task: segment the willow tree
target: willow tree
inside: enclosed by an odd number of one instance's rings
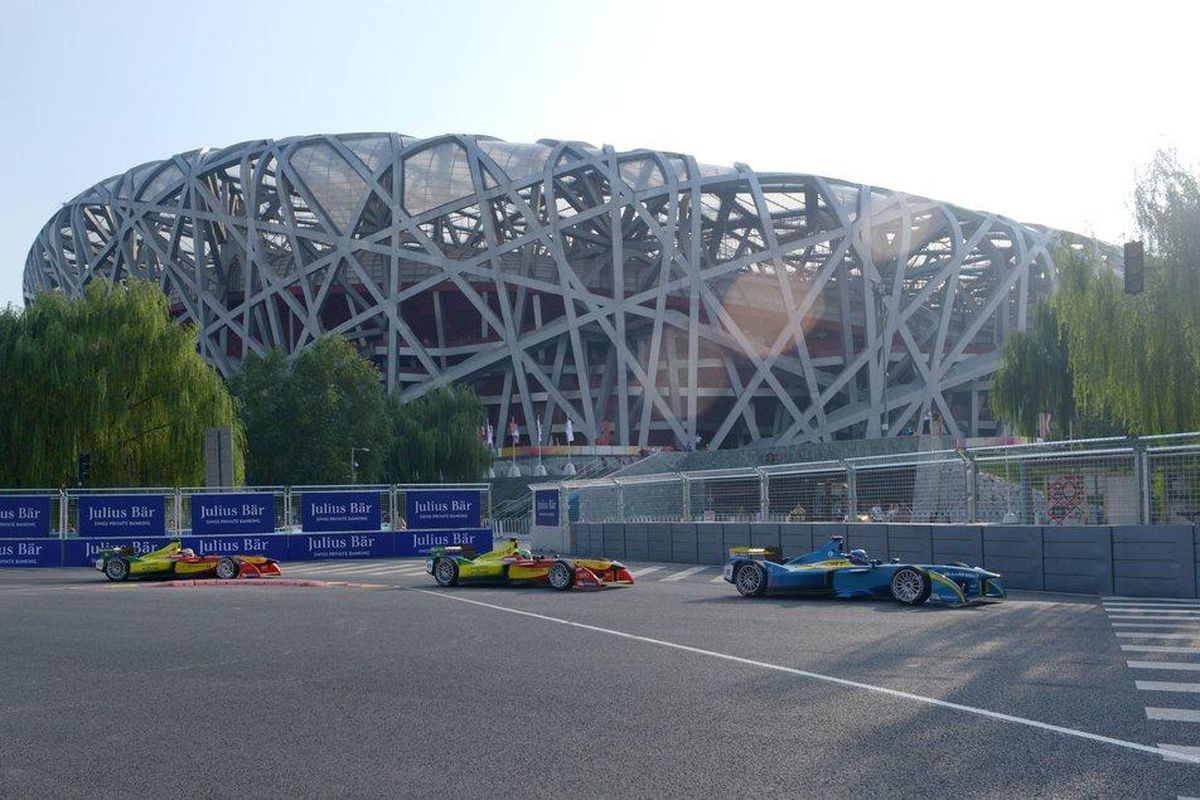
[[[0,487],[56,487],[75,483],[79,453],[90,454],[90,486],[196,485],[203,481],[203,437],[206,427],[228,425],[235,429],[235,477],[241,477],[241,435],[234,403],[219,375],[198,356],[194,331],[171,322],[165,295],[155,284],[135,279],[119,285],[97,280],[88,285],[82,297],[71,299],[58,292],[41,293],[22,313],[11,309],[0,314],[0,374],[6,377],[0,399]]]
[[[462,482],[479,480],[492,463],[492,454],[479,437],[480,422],[485,418],[482,403],[474,391],[466,385],[435,389],[408,403],[402,403],[393,395],[390,408],[394,438],[386,467],[390,479],[402,483]]]
[[[1100,426],[1140,435],[1200,429],[1200,263],[1200,180],[1181,166],[1172,152],[1159,152],[1139,178],[1134,195],[1135,215],[1146,244],[1145,291],[1136,295],[1125,295],[1122,280],[1088,250],[1064,249],[1058,255],[1059,278],[1056,293],[1038,307],[1028,332],[1013,335],[1005,345],[1001,368],[994,381],[992,402],[997,414],[1028,435],[1035,429],[1038,410],[1065,413],[1069,407],[1063,396],[1064,378],[1069,382],[1076,420],[1104,420]],[[1057,335],[1040,323],[1053,316]]]

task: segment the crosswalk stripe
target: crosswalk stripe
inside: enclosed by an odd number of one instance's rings
[[[1139,622],[1114,622],[1110,625],[1115,628],[1142,628],[1165,629],[1192,629],[1200,631],[1200,621],[1194,622],[1164,622],[1160,623],[1156,622],[1147,623]]]
[[[1192,709],[1157,707],[1147,707],[1145,709],[1148,719],[1158,721],[1170,721],[1194,723],[1200,723],[1200,710]]]
[[[1160,605],[1121,605],[1105,604],[1104,609],[1111,613],[1135,613],[1147,611],[1162,612],[1171,612],[1194,613],[1200,612],[1200,607],[1192,606]]]
[[[1116,632],[1116,637],[1121,638],[1156,639],[1180,639],[1193,640],[1200,639],[1200,634],[1185,633],[1135,632]]]
[[[1122,651],[1139,652],[1152,652],[1175,653],[1200,654],[1200,648],[1192,648],[1168,646],[1136,645],[1121,645]]]
[[[1185,609],[1161,607],[1153,607],[1155,608],[1135,609],[1132,608],[1128,609],[1122,608],[1112,609],[1106,608],[1106,612],[1110,615],[1118,614],[1139,615],[1154,615],[1187,616],[1200,616],[1200,609],[1195,609],[1189,608]]]
[[[663,569],[661,566],[651,566],[637,569],[631,571],[632,576],[636,578],[644,576]]]
[[[1136,688],[1140,690],[1151,691],[1168,691],[1181,692],[1200,693],[1200,683],[1161,681],[1135,681]]]
[[[1200,671],[1200,663],[1184,662],[1152,661],[1127,661],[1127,667],[1133,669],[1171,670],[1188,671]]]
[[[1200,747],[1169,744],[1158,744],[1157,746],[1161,749],[1184,755],[1196,757],[1200,755]],[[1184,761],[1184,759],[1176,758],[1169,756],[1164,756],[1164,760],[1178,762]],[[1181,797],[1180,800],[1188,800]]]
[[[1118,620],[1129,621],[1133,620],[1154,621],[1159,621],[1200,622],[1200,617],[1183,616],[1163,614],[1143,615],[1123,615],[1109,614],[1108,620]]]
[[[1103,602],[1107,603],[1111,601],[1116,602],[1129,601],[1145,603],[1160,603],[1200,605],[1200,599],[1180,598],[1160,598],[1125,596],[1106,596],[1101,598]]]
[[[703,571],[707,568],[703,566],[699,566],[686,569],[666,577],[660,578],[660,582],[675,582],[680,581],[687,577]]]

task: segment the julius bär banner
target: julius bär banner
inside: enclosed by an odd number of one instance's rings
[[[477,490],[468,490],[406,489],[406,529],[433,529],[476,528],[480,527],[480,512],[481,492]]]
[[[40,536],[50,536],[50,497],[12,496],[0,497],[0,538]]]
[[[559,491],[555,489],[539,490],[534,491],[535,507],[535,524],[541,526],[550,526],[557,527],[560,523],[559,498]]]
[[[68,567],[81,566],[92,566],[99,553],[103,550],[124,547],[131,547],[136,555],[144,555],[164,546],[171,539],[144,537],[116,537],[104,536],[95,538],[69,538],[63,541],[63,565]]]
[[[491,529],[476,529],[474,530],[455,530],[416,532],[397,532],[394,536],[394,556],[399,557],[414,557],[428,555],[432,549],[439,547],[456,546],[472,547],[478,556],[493,549],[493,535]]]
[[[379,531],[381,521],[380,492],[305,492],[302,496],[302,513],[303,531],[309,532],[360,531]]]
[[[79,497],[79,522],[78,531],[81,536],[131,536],[146,537],[161,536],[165,533],[164,510],[164,497],[160,495],[97,495]]]
[[[289,560],[318,559],[381,558],[389,558],[394,555],[393,532],[327,533],[293,535],[289,537]]]
[[[196,494],[191,497],[192,534],[200,535],[271,533],[275,531],[274,508],[274,495],[267,493],[239,493],[235,494]]]
[[[62,567],[62,543],[57,540],[41,538],[39,539],[0,539],[0,567]]]

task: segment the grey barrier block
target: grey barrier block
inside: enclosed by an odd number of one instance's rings
[[[585,546],[590,534],[589,532],[590,524],[584,523],[573,523],[571,527],[569,545],[570,554],[575,555],[583,555]]]
[[[722,525],[722,548],[725,553],[728,553],[729,549],[735,546],[750,546],[751,541],[749,524],[739,523],[726,523]]]
[[[750,525],[750,535],[751,545],[755,547],[780,547],[780,538],[779,525],[770,523],[754,523]]]
[[[722,523],[698,523],[694,525],[696,531],[697,545],[697,562],[704,564],[723,564],[727,559],[727,552],[723,550],[722,531]]]
[[[693,523],[672,523],[671,554],[670,561],[678,563],[697,563],[697,526]]]
[[[1160,525],[1156,526],[1120,526],[1112,528],[1113,588],[1115,594],[1137,596],[1196,597],[1195,529],[1187,525]]]
[[[645,527],[647,532],[647,552],[648,560],[653,561],[669,562],[671,558],[671,551],[672,523],[647,523]]]
[[[981,528],[983,540],[983,568],[1001,574],[1006,588],[1042,590],[1044,586],[1044,576],[1042,558],[1042,528],[1037,526],[1022,526],[986,525]]]
[[[938,525],[931,528],[933,559],[934,564],[965,563],[971,566],[982,566],[983,559],[982,530],[977,526]]]
[[[622,558],[631,561],[649,561],[647,525],[643,523],[630,523],[625,525],[625,552]]]
[[[889,558],[898,558],[903,562],[922,564],[929,564],[932,560],[932,540],[930,527],[923,525],[890,525],[886,525]]]
[[[780,537],[780,544],[786,559],[814,551],[812,524],[807,523],[781,523],[779,527]]]
[[[812,545],[809,551],[810,553],[827,542],[833,536],[841,536],[845,537],[847,532],[847,525],[844,523],[828,523],[820,522],[818,523],[812,523]]]
[[[605,523],[602,530],[601,555],[606,558],[615,559],[624,559],[624,525],[620,523]]]
[[[1045,590],[1082,593],[1107,594],[1112,592],[1113,583],[1111,531],[1108,527],[1086,526],[1045,526],[1042,530],[1043,576]]]
[[[877,558],[885,561],[889,559],[888,537],[888,526],[884,524],[861,523],[859,524],[847,524],[846,529],[845,548],[847,552],[852,549],[864,549],[870,558]]]

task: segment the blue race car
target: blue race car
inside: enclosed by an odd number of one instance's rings
[[[724,567],[724,576],[743,596],[761,596],[765,594],[792,594],[844,598],[891,598],[909,605],[920,605],[931,599],[949,604],[962,605],[986,599],[1002,599],[1007,596],[999,574],[963,564],[937,565],[903,564],[897,558],[886,564],[876,559],[869,559],[863,549],[845,553],[843,536],[834,536],[818,550],[785,561],[779,548],[734,547],[730,552],[731,557]]]

